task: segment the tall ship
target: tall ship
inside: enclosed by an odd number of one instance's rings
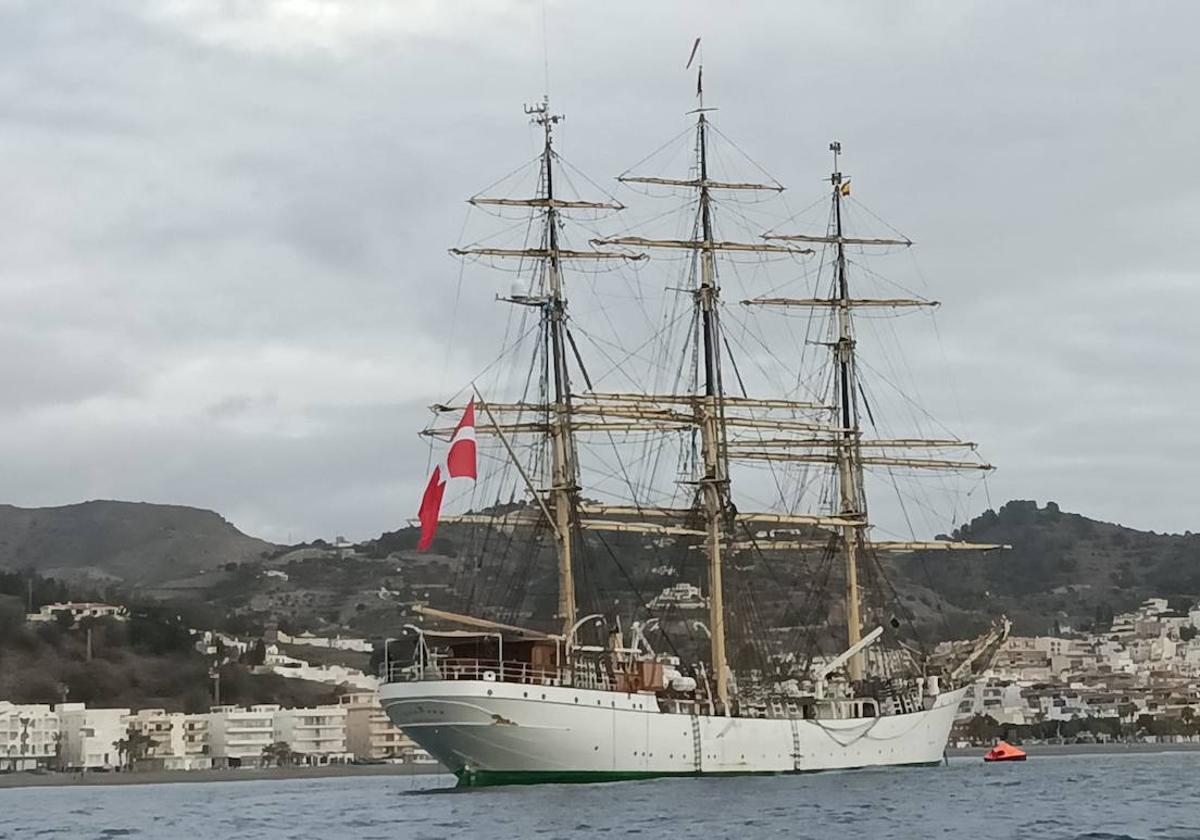
[[[390,642],[380,700],[390,719],[457,776],[460,786],[798,772],[940,763],[965,689],[1008,635],[1002,619],[977,638],[931,652],[911,636],[913,610],[900,602],[889,573],[894,554],[1003,549],[951,539],[885,539],[868,513],[868,495],[913,477],[915,507],[944,476],[981,476],[991,469],[964,439],[895,428],[872,393],[858,341],[863,318],[874,336],[877,319],[937,306],[919,295],[866,296],[855,283],[870,251],[897,252],[913,244],[903,235],[859,235],[849,226],[852,197],[837,142],[816,228],[791,229],[803,215],[770,208],[784,188],[738,150],[713,123],[698,65],[696,100],[686,131],[618,179],[621,190],[670,207],[646,214],[636,230],[623,226],[625,206],[561,158],[556,143],[560,120],[545,100],[527,108],[541,148],[533,162],[469,201],[499,231],[452,250],[465,264],[512,271],[501,357],[434,413],[426,433],[435,465],[421,508],[422,546],[449,557],[460,605],[418,605],[401,641]],[[740,165],[764,176],[750,181],[728,175]],[[644,171],[663,161],[675,171]],[[441,513],[443,499],[463,513]]]

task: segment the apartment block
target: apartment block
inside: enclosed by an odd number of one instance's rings
[[[124,759],[118,748],[118,743],[126,737],[126,719],[130,713],[129,708],[103,709],[88,709],[81,703],[63,703],[56,707],[61,735],[61,765],[68,769],[105,769],[119,767]]]
[[[412,760],[422,758],[427,755],[401,730],[393,725],[380,705],[377,692],[351,692],[341,696],[338,701],[347,710],[347,747],[357,761]]]
[[[210,755],[214,767],[258,766],[261,762],[263,749],[275,741],[274,716],[281,708],[276,705],[256,705],[249,708],[234,706],[216,706],[209,711],[207,731]]]
[[[344,762],[354,758],[347,750],[347,707],[338,705],[307,708],[277,710],[274,716],[274,740],[287,743],[290,749],[301,756],[304,763],[314,765]]]
[[[57,757],[59,730],[58,718],[51,706],[34,704],[20,705],[0,700],[0,770],[14,771],[29,770],[53,766]]]

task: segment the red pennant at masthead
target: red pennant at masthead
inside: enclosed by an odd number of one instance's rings
[[[444,491],[448,478],[464,478],[477,479],[477,469],[474,408],[474,400],[471,398],[449,443],[445,464],[435,466],[423,495],[418,514],[421,530],[417,549],[423,551],[429,549],[436,533]]]

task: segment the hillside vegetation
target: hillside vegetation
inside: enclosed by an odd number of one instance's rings
[[[24,623],[18,600],[0,596],[0,697],[17,702],[57,703],[64,700],[108,707],[163,708],[169,711],[203,712],[213,703],[209,660],[193,648],[194,637],[185,624],[168,611],[137,609],[126,622],[111,619],[89,620],[74,628],[63,622]],[[334,702],[335,687],[272,675],[252,674],[246,666],[229,661],[220,668],[222,702],[245,704],[270,703],[298,706]]]

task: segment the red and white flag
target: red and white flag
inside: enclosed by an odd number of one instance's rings
[[[447,480],[451,478],[465,478],[476,479],[477,475],[474,402],[473,397],[467,405],[450,441],[444,463],[435,466],[421,501],[418,516],[422,532],[416,549],[423,551],[428,549],[436,533],[441,506]]]

